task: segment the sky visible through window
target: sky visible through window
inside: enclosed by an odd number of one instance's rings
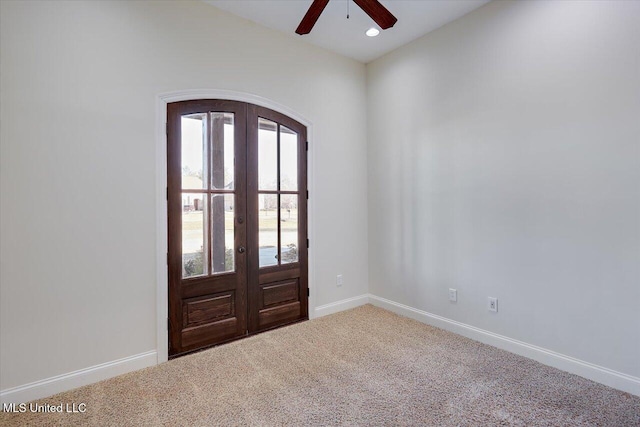
[[[190,175],[202,177],[203,167],[203,138],[202,119],[182,117],[182,169],[188,168]],[[275,131],[259,129],[259,139],[261,144],[272,149],[264,150],[259,150],[260,178],[260,187],[264,189],[268,186],[275,185],[277,178],[277,136]],[[297,181],[297,149],[281,149],[281,164],[283,179],[289,181],[289,186]],[[224,164],[227,169],[234,164],[234,152],[233,147],[234,129],[232,124],[224,124],[225,149],[224,156]],[[292,134],[281,133],[281,144],[296,140],[296,136]]]

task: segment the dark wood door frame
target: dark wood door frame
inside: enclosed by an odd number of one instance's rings
[[[280,259],[277,266],[259,268],[258,254],[250,252],[258,248],[258,221],[253,221],[248,224],[247,243],[250,251],[248,261],[248,299],[249,303],[248,324],[250,333],[267,330],[285,323],[308,319],[308,263],[307,186],[307,130],[305,126],[283,114],[260,106],[248,105],[248,123],[257,123],[259,118],[268,119],[278,124],[278,131],[281,125],[297,133],[298,182],[296,191],[282,191],[279,183],[276,191],[261,191],[258,187],[258,126],[249,126],[247,130],[248,147],[247,154],[248,167],[247,208],[249,212],[258,212],[258,194],[277,194],[279,206],[281,194],[297,195],[299,220],[298,243],[299,262],[290,264],[280,264]],[[270,306],[264,299],[275,293],[289,294],[288,300],[283,296],[283,304]],[[280,229],[281,221],[278,219],[278,248],[280,248]],[[280,153],[280,139],[278,135],[278,153]],[[278,166],[278,182],[280,177],[280,166]],[[278,165],[280,162],[280,154],[278,154]]]
[[[246,104],[234,101],[216,100],[173,102],[167,106],[167,201],[168,209],[169,343],[169,355],[173,356],[198,349],[212,340],[225,341],[246,335],[246,258],[243,253],[235,252],[235,267],[234,272],[182,279],[182,193],[189,190],[182,190],[181,149],[181,119],[184,115],[214,112],[234,113],[234,144],[236,163],[246,163],[246,146],[236,142],[246,140]],[[246,176],[236,171],[234,176],[235,198],[234,250],[246,246],[246,226],[243,221],[246,216]],[[216,178],[205,173],[206,188],[193,192],[206,195],[207,199],[204,203],[214,203],[209,200],[213,194],[229,194],[227,190],[214,190],[211,182]],[[217,259],[209,244],[206,258],[210,272]],[[219,131],[213,121],[207,131],[213,133]],[[202,314],[207,312],[216,317],[207,321]]]
[[[168,239],[169,356],[173,357],[276,327],[308,319],[307,182],[306,127],[283,114],[269,109],[237,101],[215,100],[198,100],[167,103],[167,181]],[[235,272],[191,279],[182,279],[182,183],[180,156],[180,120],[183,115],[202,113],[211,111],[234,113],[235,147],[235,216],[234,220],[235,238]],[[258,255],[258,202],[257,169],[258,117],[272,120],[296,132],[298,136],[298,186],[295,192],[298,197],[298,239],[299,261],[291,264],[259,268]],[[187,324],[185,311],[189,304],[209,304],[217,299],[227,298],[230,312],[215,322]],[[202,193],[219,194],[225,191],[211,189],[211,178]],[[208,260],[210,269],[218,257],[209,250]],[[280,216],[278,216],[278,239],[280,239]],[[213,334],[213,341],[207,341],[207,334]],[[214,124],[209,131],[216,133]],[[279,202],[281,192],[277,191]],[[281,215],[281,205],[277,209]]]

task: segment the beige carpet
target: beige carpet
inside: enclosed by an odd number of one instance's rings
[[[85,414],[0,414],[0,425],[192,426],[237,425],[266,426],[333,426],[342,425],[391,426],[480,426],[504,425],[525,426],[640,426],[640,398],[636,397],[442,330],[431,327],[372,306],[367,306],[273,331],[171,361],[167,363],[40,400],[38,404],[87,403]]]

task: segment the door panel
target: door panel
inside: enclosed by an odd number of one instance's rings
[[[288,323],[300,320],[302,309],[300,300],[292,302],[261,310],[258,311],[258,317],[259,321],[258,330],[262,330]]]
[[[169,319],[169,355],[174,356],[308,318],[306,128],[298,122],[271,110],[235,101],[201,100],[168,104],[167,127],[168,143]]]
[[[261,301],[262,308],[269,308],[273,306],[298,300],[299,290],[299,284],[297,278],[296,280],[277,283],[271,283],[267,286],[262,286],[261,291],[262,297]]]
[[[239,252],[246,244],[246,175],[243,168],[246,163],[246,105],[238,102],[209,100],[172,103],[168,105],[168,160],[169,290],[170,356],[247,335],[246,252]]]
[[[307,212],[306,157],[306,128],[288,117],[268,109],[252,105],[248,107],[247,196],[247,207],[251,220],[248,224],[249,265],[248,285],[249,305],[248,322],[249,332],[255,332],[308,318]]]
[[[235,300],[234,291],[193,298],[188,300],[184,300],[183,313],[183,324],[185,328],[196,326],[228,318],[235,317]]]
[[[207,323],[196,327],[184,328],[181,333],[180,338],[183,352],[198,349],[235,338],[242,334],[237,334],[239,322],[236,317],[231,317],[220,321]]]

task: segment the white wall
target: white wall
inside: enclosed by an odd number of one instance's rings
[[[367,66],[367,87],[364,66],[196,2],[0,2],[0,386],[2,390],[156,349],[156,237],[155,104],[158,93],[199,88],[226,89],[256,94],[293,109],[314,123],[314,178],[310,191],[314,205],[315,305],[322,305],[367,293],[372,294],[634,376],[640,376],[639,302],[640,296],[640,38],[638,2],[495,2]],[[487,295],[499,297],[500,313],[490,315],[485,306]],[[459,303],[447,302],[447,288],[458,288]],[[344,274],[345,286],[335,288],[336,273]]]
[[[199,2],[70,2],[0,2],[1,28],[0,94],[1,188],[0,389],[5,389],[156,349],[156,116],[156,96],[161,93],[196,88],[225,89],[256,94],[288,107],[313,123],[314,179],[311,189],[316,237],[311,242],[315,262],[313,288],[316,306],[367,293],[366,91],[364,65],[263,28]],[[335,274],[344,273],[345,286],[335,289]]]
[[[640,2],[559,2],[555,1],[501,2],[492,3],[368,65],[369,274],[371,294],[632,376],[640,377],[640,24]],[[486,309],[488,295],[500,299],[497,315]],[[447,292],[449,287],[458,289],[458,303],[449,303]]]

